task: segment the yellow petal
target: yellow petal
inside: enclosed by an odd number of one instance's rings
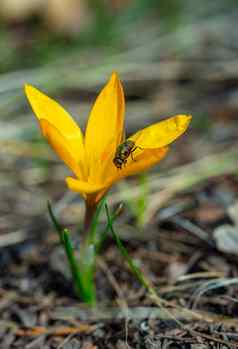
[[[58,130],[67,142],[75,159],[76,157],[81,165],[85,167],[85,153],[84,149],[83,138],[81,130],[77,124],[72,118],[64,109],[64,108],[55,101],[44,94],[34,87],[30,85],[26,84],[25,87],[25,92],[31,106],[35,114],[39,120],[43,119],[48,121],[52,126]]]
[[[134,154],[132,160],[131,155],[128,159],[127,163],[121,168],[123,169],[116,169],[117,173],[114,181],[129,176],[134,175],[143,171],[147,170],[153,166],[159,163],[166,155],[169,149],[168,147],[162,147],[164,148],[154,149],[148,149],[142,150],[138,149]]]
[[[111,185],[103,185],[105,186],[96,185],[87,182],[81,181],[71,177],[66,177],[66,182],[70,190],[80,193],[86,201],[88,206],[94,206],[98,204],[98,203],[109,189]]]
[[[67,177],[66,180],[66,182],[70,190],[81,193],[84,196],[88,194],[92,194],[97,193],[100,191],[105,190],[105,186],[100,185],[96,185],[88,182],[82,181],[79,180],[71,177]]]
[[[123,89],[119,79],[116,73],[113,73],[109,81],[98,96],[90,114],[86,130],[85,141],[85,146],[88,160],[89,172],[89,181],[96,183],[101,183],[104,179],[102,178],[103,168],[107,162],[111,160],[115,152],[117,145],[122,141],[124,126],[124,119],[125,105]]]
[[[136,146],[147,149],[149,148],[153,149],[154,148],[160,148],[165,146],[169,144],[185,132],[190,122],[192,117],[189,115],[178,115],[173,117],[172,117],[147,127],[139,131],[129,138],[131,140],[135,142]]]
[[[40,125],[43,135],[44,135],[51,146],[58,155],[65,163],[74,173],[74,174],[80,178],[82,177],[81,173],[82,171],[77,160],[77,158],[75,158],[75,154],[73,153],[71,148],[67,141],[63,136],[54,126],[50,124],[47,120],[41,119],[40,121]]]

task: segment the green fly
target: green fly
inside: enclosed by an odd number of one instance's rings
[[[138,148],[132,140],[126,140],[126,141],[122,143],[117,147],[115,155],[113,161],[114,165],[119,169],[122,169],[122,165],[126,165],[128,157],[131,155],[132,159],[133,159],[132,155],[134,151]]]

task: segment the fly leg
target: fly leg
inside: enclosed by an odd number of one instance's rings
[[[133,158],[133,152],[134,152],[138,149],[144,149],[138,146],[135,146],[131,151],[131,153],[130,154],[133,161],[137,161]]]

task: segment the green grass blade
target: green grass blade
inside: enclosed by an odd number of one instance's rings
[[[69,235],[69,231],[65,228],[62,233],[63,241],[63,243],[67,257],[71,271],[74,282],[75,290],[78,296],[83,298],[84,300],[84,289],[81,276],[80,270],[79,270],[77,261],[74,255],[74,250]]]
[[[48,202],[48,208],[50,216],[55,228],[59,235],[60,240],[64,248],[68,261],[71,272],[73,278],[73,282],[76,294],[80,298],[85,302],[89,304],[94,304],[96,299],[94,283],[93,282],[93,272],[94,268],[85,268],[85,263],[79,262],[76,257],[73,245],[70,238],[70,234],[68,230],[63,228],[58,221],[55,216],[52,209],[50,202]]]
[[[100,201],[98,205],[95,213],[93,217],[91,225],[89,231],[87,240],[87,244],[95,244],[97,239],[97,232],[98,224],[102,208],[104,207],[106,199],[106,196],[104,196],[101,201]]]
[[[57,220],[53,212],[52,207],[50,201],[47,201],[47,206],[48,210],[51,220],[52,221],[55,228],[59,236],[61,243],[63,243],[63,230],[64,230],[63,228]]]
[[[111,232],[114,239],[118,247],[121,254],[126,260],[128,264],[129,267],[140,283],[146,288],[149,293],[150,297],[155,303],[158,306],[167,314],[181,327],[183,327],[183,324],[173,316],[173,314],[162,305],[167,303],[166,302],[158,296],[156,291],[145,278],[142,272],[136,265],[133,260],[130,256],[126,248],[123,244],[118,235],[115,231],[113,227],[113,223],[109,211],[107,204],[105,204],[105,207],[108,221]]]
[[[93,244],[95,247],[95,254],[97,255],[100,251],[104,241],[105,241],[108,235],[108,231],[110,230],[110,226],[107,222],[106,228],[102,229],[98,232],[98,226],[100,215],[102,211],[102,209],[105,205],[106,200],[106,196],[105,195],[98,205],[92,221],[91,226],[89,230],[88,237],[86,240],[85,245],[87,246]],[[114,222],[116,218],[117,218],[121,211],[122,206],[120,204],[119,206],[113,214],[111,218],[112,222]]]
[[[89,278],[87,272],[87,277],[85,280],[85,273],[86,271],[83,264],[78,262],[75,256],[74,249],[69,236],[69,232],[67,229],[63,229],[63,238],[65,249],[69,263],[73,278],[77,295],[81,297],[85,302],[91,304],[95,303],[95,290],[92,286],[93,283],[92,276]],[[81,265],[81,270],[80,268]]]
[[[105,229],[100,232],[99,234],[99,238],[96,243],[96,246],[95,246],[97,254],[99,253],[102,247],[103,243],[106,239],[108,235],[108,233],[110,229],[110,225],[109,221],[108,221]],[[112,216],[110,216],[111,220],[111,224],[112,226],[114,222],[121,212],[122,208],[122,206],[124,205],[120,204],[117,209],[113,212]]]
[[[147,290],[151,291],[151,287],[147,281],[145,279],[142,272],[141,271],[136,265],[135,263],[130,256],[127,250],[124,246],[118,235],[116,233],[113,227],[113,223],[109,211],[107,204],[105,204],[105,207],[108,221],[109,227],[111,231],[113,238],[115,241],[118,247],[120,252],[122,255],[126,260],[131,270],[134,274],[138,280]]]

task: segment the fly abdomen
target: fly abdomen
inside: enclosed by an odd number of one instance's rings
[[[134,142],[130,140],[126,140],[126,141],[119,145],[117,148],[113,162],[116,167],[120,169],[122,168],[122,165],[125,165],[129,156],[134,152],[137,147],[136,147]]]

